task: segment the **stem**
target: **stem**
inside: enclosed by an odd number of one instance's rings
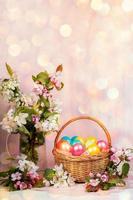
[[[33,133],[31,141],[31,160],[35,163],[37,163],[37,159],[36,154],[35,145],[36,133]]]
[[[37,153],[35,148],[36,142],[35,144],[36,134],[37,133],[33,132],[31,138],[29,136],[25,142],[25,138],[22,137],[24,136],[21,136],[20,141],[21,141],[20,143],[20,147],[21,153],[25,153],[23,154],[27,155],[28,159],[34,162],[35,163],[37,163],[38,159]]]

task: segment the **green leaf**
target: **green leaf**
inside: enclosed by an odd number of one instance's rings
[[[63,70],[63,66],[61,65],[59,65],[56,70],[56,72],[60,71],[61,73]]]
[[[15,117],[16,116],[20,113],[28,113],[30,116],[34,114],[38,114],[37,113],[33,108],[31,108],[24,106],[20,106],[22,107],[18,107],[15,113]]]
[[[44,176],[48,181],[53,180],[53,178],[55,175],[55,170],[49,168],[44,171]]]
[[[11,67],[6,63],[6,67],[8,74],[12,77],[14,73]]]
[[[90,183],[88,182],[90,182],[90,178],[88,177],[85,178],[86,182]]]
[[[37,181],[34,186],[35,187],[39,188],[44,186],[43,182],[43,178],[42,180]]]
[[[51,112],[47,111],[43,113],[44,118],[46,119],[51,116],[53,116],[59,113],[55,112]]]
[[[33,81],[37,81],[44,85],[46,85],[49,81],[49,73],[48,75],[47,71],[43,71],[45,72],[41,72],[35,77],[36,76],[32,76]]]
[[[32,75],[32,78],[34,82],[36,81],[36,77]]]
[[[35,149],[35,145],[34,148],[34,152],[32,148],[30,150],[27,154],[29,160],[33,161],[36,165],[37,163],[39,158],[37,150]]]
[[[130,167],[129,163],[124,163],[122,167],[122,177],[127,177]]]
[[[116,186],[116,184],[114,183],[104,183],[102,189],[103,190],[108,190],[112,187]]]
[[[23,125],[20,127],[18,127],[18,131],[21,133],[23,133],[29,136],[30,138],[31,136],[31,135],[27,128]]]
[[[8,176],[8,171],[4,172],[0,172],[0,177],[4,177]]]
[[[11,174],[17,171],[18,170],[14,167],[11,167],[9,170],[10,175]]]
[[[42,95],[40,98],[43,103],[44,103],[45,107],[49,108],[50,107],[50,103],[48,99],[45,99]]]
[[[125,184],[124,180],[120,177],[119,176],[115,176],[117,177],[110,178],[108,182],[112,187],[115,186],[124,186]]]

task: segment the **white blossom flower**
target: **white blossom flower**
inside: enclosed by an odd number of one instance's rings
[[[21,178],[22,174],[18,172],[11,174],[11,179],[12,181],[21,180]]]
[[[119,157],[115,154],[113,154],[112,156],[111,154],[110,160],[112,161],[117,165],[120,161]]]
[[[42,127],[44,132],[46,132],[58,130],[58,116],[56,115],[52,116],[51,116],[46,120],[42,123]]]
[[[43,85],[39,84],[34,83],[36,84],[34,84],[33,92],[37,95],[42,95],[43,93],[43,89],[44,89]]]
[[[15,110],[11,108],[7,113],[7,115],[9,118],[13,118],[15,111]]]
[[[37,99],[36,100],[35,95],[22,95],[21,100],[23,103],[24,101],[24,105],[29,106],[33,106]]]
[[[44,180],[46,186],[52,185],[56,188],[69,186],[73,186],[75,184],[74,180],[75,181],[73,177],[66,171],[64,171],[63,166],[62,164],[58,165],[54,165],[56,166],[53,168],[55,172],[55,175],[52,180],[48,181],[50,182],[48,184],[46,180]]]
[[[69,186],[68,185],[67,181],[61,178],[59,178],[57,182],[54,183],[54,187],[56,188],[63,187]]]
[[[2,80],[0,84],[0,91],[2,95],[8,99],[8,101],[12,101],[18,103],[18,101],[20,101],[21,94],[19,86],[19,83],[17,78],[14,77],[6,80]]]
[[[6,115],[0,123],[0,124],[4,130],[5,130],[9,133],[14,132],[16,131],[17,125],[15,121],[14,120],[14,111],[15,113],[14,109],[10,109]]]
[[[19,160],[26,160],[27,158],[28,157],[24,154],[20,154],[22,155],[18,155],[17,158]]]
[[[44,179],[43,178],[43,182],[45,186],[45,187],[49,187],[50,186],[50,182],[48,180]]]
[[[26,160],[19,160],[18,162],[18,166],[17,167],[23,172],[27,169],[28,165],[28,161]]]
[[[89,185],[90,183],[90,185],[95,187],[100,183],[99,179],[90,179]]]
[[[31,161],[29,161],[28,166],[28,171],[32,173],[36,172],[39,168],[36,164],[35,166],[35,163]]]
[[[43,127],[41,122],[38,122],[34,125],[37,130],[41,132],[43,131]]]
[[[24,172],[26,170],[30,173],[35,173],[38,169],[39,167],[35,165],[35,163],[31,161],[26,160],[26,158],[24,157],[21,158],[20,156],[21,159],[18,161],[18,166],[16,167],[20,168],[18,169]]]
[[[15,122],[16,120],[17,125],[21,127],[21,126],[26,124],[26,118],[28,117],[28,113],[19,113],[19,115],[17,115],[14,119]]]
[[[64,173],[63,165],[61,164],[59,165],[55,165],[54,169],[55,169],[57,176],[59,176],[59,177],[63,175]]]
[[[119,151],[116,151],[115,155],[118,157],[122,156],[123,155],[123,151],[121,150],[117,150]]]
[[[67,179],[67,182],[69,186],[71,186],[75,185],[75,180],[70,174]]]
[[[125,154],[129,160],[132,160],[133,158],[133,149],[126,149],[125,152]]]
[[[62,110],[61,108],[62,102],[59,101],[51,98],[50,100],[49,98],[50,102],[50,106],[49,111],[51,112],[55,112],[60,114]]]

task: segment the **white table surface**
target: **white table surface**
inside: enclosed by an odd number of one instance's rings
[[[95,193],[89,193],[85,192],[84,185],[85,184],[77,184],[71,187],[59,188],[50,187],[40,188],[35,188],[31,190],[18,191],[12,192],[7,191],[7,189],[5,188],[0,188],[0,200],[70,200],[68,199],[73,200],[133,200],[133,176],[130,176],[129,180],[128,178],[127,186],[122,188],[115,188],[108,191],[99,191]]]

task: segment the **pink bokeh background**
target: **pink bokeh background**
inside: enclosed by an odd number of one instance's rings
[[[93,116],[103,121],[111,134],[113,145],[119,147],[133,147],[133,116],[133,105],[132,107],[133,97],[132,89],[133,83],[133,57],[132,53],[133,47],[133,0],[116,0],[118,1],[107,0],[27,0],[20,1],[14,0],[0,0],[0,78],[6,76],[5,61],[13,67],[20,78],[22,89],[27,93],[32,90],[33,83],[31,77],[32,75],[44,70],[54,71],[58,64],[63,64],[64,68],[63,79],[65,86],[63,90],[56,97],[62,101],[62,112],[60,126],[66,121],[74,116],[85,115]],[[90,122],[77,122],[64,132],[64,135],[94,135],[100,138],[104,137],[102,130],[94,124]],[[45,166],[52,166],[54,163],[51,151],[52,151],[55,134],[52,134],[46,137],[46,149],[40,149],[41,159],[46,156]],[[0,165],[2,165],[6,150],[5,146],[7,133],[0,129]],[[0,97],[0,121],[10,106]],[[14,152],[18,150],[17,139],[10,139],[10,151]]]

